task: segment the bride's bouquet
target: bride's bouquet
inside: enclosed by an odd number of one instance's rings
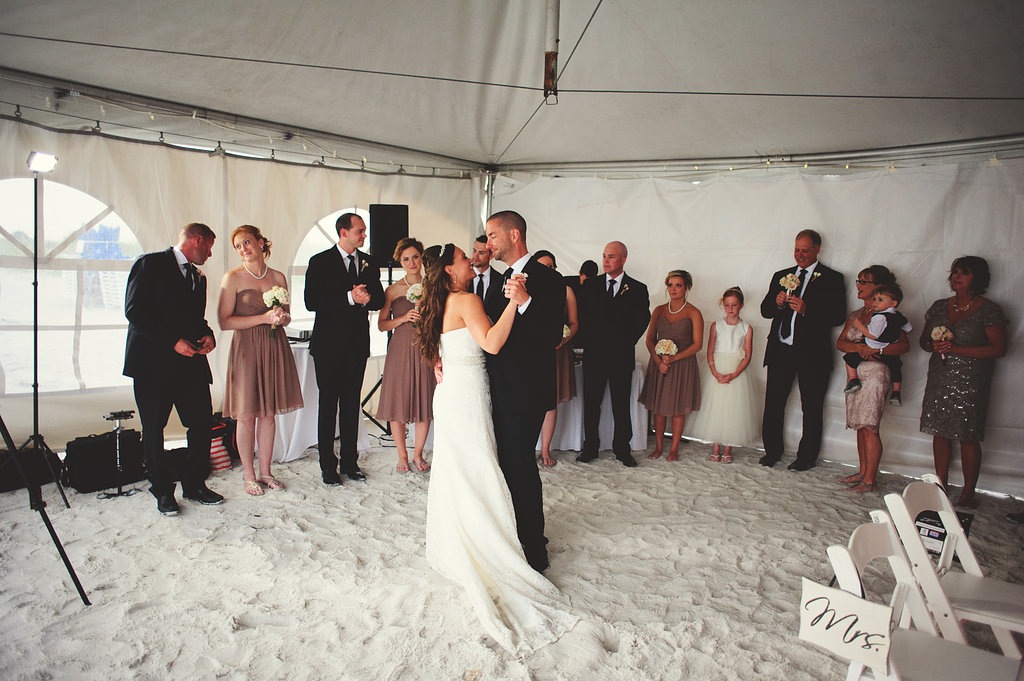
[[[660,339],[655,346],[655,353],[658,355],[674,355],[678,353],[678,349],[675,343],[670,339]]]
[[[263,293],[263,300],[265,305],[269,308],[281,307],[290,303],[290,298],[287,289],[280,286],[275,286]],[[273,338],[276,334],[277,325],[272,323],[270,334]]]

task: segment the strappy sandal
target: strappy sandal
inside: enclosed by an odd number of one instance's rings
[[[718,462],[722,461],[722,456],[716,452],[712,452],[708,457],[708,461],[714,462]]]
[[[877,483],[866,483],[862,481],[846,490],[847,492],[857,494],[864,494],[874,492],[877,490]]]
[[[721,459],[722,463],[732,463],[733,461],[733,457],[730,451],[726,453],[722,454]]]
[[[254,480],[251,481],[247,480],[243,480],[243,488],[246,494],[253,496],[259,496],[264,495],[265,492],[259,482]]]
[[[417,471],[421,472],[425,472],[430,470],[430,464],[422,457],[413,461]]]
[[[397,465],[395,471],[405,473],[410,471],[409,463],[408,460],[401,462]]]
[[[271,475],[269,476],[260,476],[260,482],[264,485],[269,489],[274,490],[285,490],[285,485],[275,478],[275,477]]]

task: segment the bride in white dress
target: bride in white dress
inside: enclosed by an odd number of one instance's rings
[[[448,244],[430,247],[424,254],[425,276],[417,333],[423,354],[431,365],[441,359],[443,377],[434,394],[434,454],[428,494],[426,533],[426,557],[436,571],[463,586],[484,630],[509,652],[523,654],[553,642],[575,625],[578,618],[570,614],[556,587],[527,563],[517,535],[512,501],[497,459],[491,412],[490,393],[483,350],[495,354],[503,345],[515,320],[517,305],[526,301],[528,295],[520,281],[509,282],[510,303],[492,328],[478,296],[461,289],[472,277],[470,261],[461,249]]]

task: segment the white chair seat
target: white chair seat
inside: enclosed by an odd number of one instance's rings
[[[983,679],[987,681],[1019,679],[1021,665],[1019,660],[952,642],[920,631],[896,628],[892,633],[890,661],[903,681],[968,681],[972,679]]]
[[[1024,620],[1024,585],[1005,582],[958,572],[949,572],[940,578],[941,587],[946,594],[954,611],[964,619],[1001,627],[1014,631],[1021,631]]]

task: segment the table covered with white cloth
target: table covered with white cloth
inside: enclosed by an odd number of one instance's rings
[[[568,451],[581,451],[583,444],[583,365],[574,365],[577,394],[572,400],[557,405],[557,421],[551,445],[551,450]],[[630,415],[632,426],[632,437],[630,441],[630,449],[634,451],[645,450],[647,446],[648,412],[646,408],[637,401],[644,379],[644,369],[637,361],[631,379],[630,402]],[[610,391],[606,388],[601,406],[599,428],[600,450],[611,450],[615,424],[611,409]],[[539,439],[536,450],[540,450]]]
[[[294,357],[304,404],[304,408],[276,417],[276,434],[274,444],[273,462],[285,462],[304,457],[310,448],[316,449],[317,441],[318,391],[313,360],[309,352],[308,343],[292,343],[291,348]],[[371,443],[365,423],[365,419],[360,418],[357,440],[357,449],[360,455],[367,453],[370,449]]]

